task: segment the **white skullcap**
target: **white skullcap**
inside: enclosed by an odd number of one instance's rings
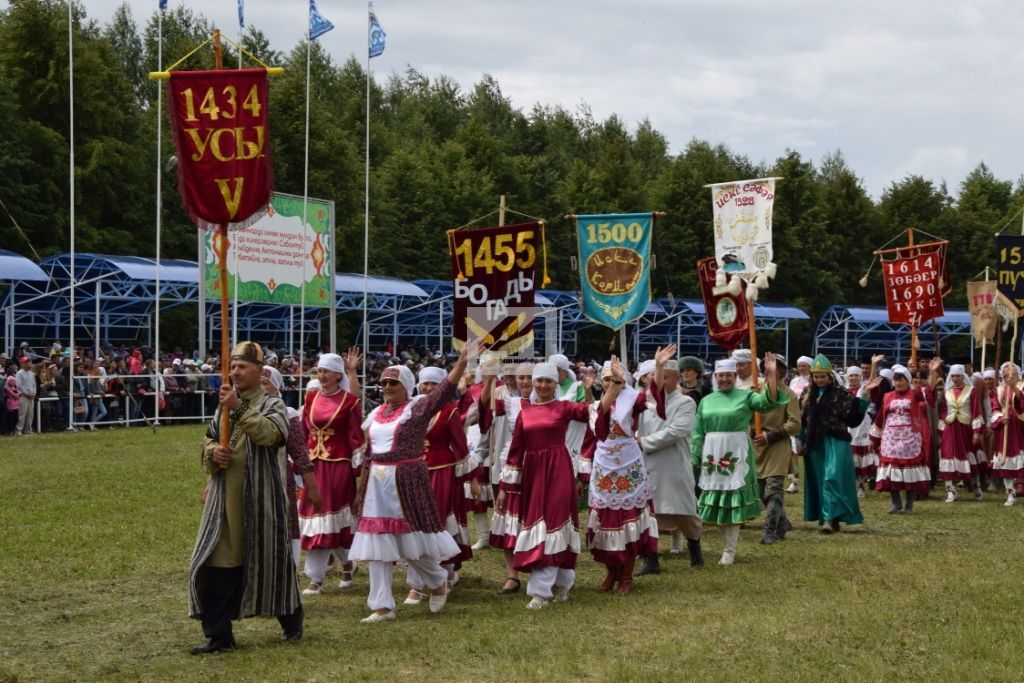
[[[182,361],[178,358],[174,358],[172,362],[173,367],[174,366],[180,366]]]
[[[515,371],[515,376],[532,376],[532,372],[535,365],[531,362],[525,362],[518,365]]]
[[[983,379],[996,379],[996,371],[993,369],[986,369],[983,374]]]
[[[953,364],[949,370],[948,375],[966,375],[965,366],[961,364]]]
[[[317,391],[321,390],[321,385],[318,379],[311,379],[306,386],[306,392]]]
[[[418,379],[419,384],[430,383],[439,384],[445,380],[447,373],[441,367],[426,367],[420,370]]]
[[[280,372],[275,368],[267,366],[266,369],[269,371],[271,384],[280,392],[283,387],[284,382],[283,377]]]
[[[317,364],[317,368],[323,369],[344,375],[345,371],[345,366],[343,358],[339,355],[334,353],[325,353],[320,355]]]
[[[724,359],[716,361],[715,366],[715,373],[731,373],[735,374],[737,371],[735,359]]]
[[[859,366],[848,366],[846,373],[848,375],[863,376],[863,372]]]
[[[214,368],[210,365],[208,364],[204,364],[199,368],[204,372],[211,372]]]
[[[894,379],[898,375],[903,376],[908,382],[912,380],[911,373],[905,366],[898,364],[892,366],[891,371]]]
[[[412,397],[415,386],[415,377],[410,369],[404,365],[397,365],[386,368],[381,375],[381,380],[388,379],[398,380],[406,390],[408,396]]]
[[[554,365],[558,368],[567,371],[571,370],[572,368],[570,361],[564,354],[553,354],[548,358],[548,362]]]
[[[972,373],[971,380],[974,381],[984,379],[982,373],[976,371],[976,372]]]
[[[652,373],[656,370],[656,362],[653,360],[646,360],[641,362],[636,372],[635,378],[639,380]]]
[[[892,369],[883,369],[879,371],[879,376],[880,376],[892,382],[894,375]]]
[[[798,365],[804,364],[809,366],[813,364],[813,359],[805,355],[799,357],[796,362],[797,366]]]
[[[558,381],[558,368],[554,363],[547,362],[535,364],[532,371],[532,377],[534,380],[539,379],[549,379],[557,383]]]
[[[729,358],[737,363],[747,363],[752,362],[753,358],[750,349],[735,349]],[[717,362],[715,367],[717,368]]]

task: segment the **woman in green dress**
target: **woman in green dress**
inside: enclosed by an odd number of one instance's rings
[[[857,497],[857,480],[851,447],[850,427],[856,427],[862,422],[869,402],[836,385],[831,363],[824,355],[818,354],[811,364],[811,382],[801,397],[802,413],[802,438],[805,472],[804,521],[818,521],[823,533],[829,534],[839,531],[841,521],[850,524],[863,524],[863,519]],[[864,389],[867,394],[880,383],[880,377],[872,380]]]
[[[755,453],[748,431],[754,412],[767,412],[788,403],[787,395],[778,391],[775,357],[769,353],[764,359],[765,386],[757,392],[736,387],[736,362],[731,360],[717,360],[715,367],[717,390],[704,398],[698,405],[691,448],[691,458],[700,468],[700,487],[702,491],[698,503],[699,515],[704,522],[723,526],[725,548],[719,564],[733,565],[741,524],[760,516],[760,505],[756,478]]]

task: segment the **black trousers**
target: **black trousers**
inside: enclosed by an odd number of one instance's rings
[[[232,616],[238,613],[243,595],[243,567],[224,568],[208,566],[204,568],[206,576],[204,593],[202,597],[202,624],[204,635],[213,641],[220,643],[233,643]],[[285,635],[301,634],[303,630],[303,610],[301,606],[290,615],[281,615],[277,617]]]

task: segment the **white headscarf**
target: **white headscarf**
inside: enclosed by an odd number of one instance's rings
[[[897,375],[902,375],[908,382],[912,382],[912,377],[910,371],[904,366],[900,364],[896,364],[891,367],[891,371],[894,380]]]
[[[554,399],[560,399],[561,394],[558,382],[558,368],[554,363],[546,362],[544,363],[538,363],[534,365],[532,373],[532,379],[547,379],[552,380],[555,384],[555,392]],[[538,396],[535,390],[530,394],[530,402],[536,405]]]
[[[753,359],[751,349],[735,349],[729,358],[737,363],[744,362],[752,362]]]
[[[444,381],[447,375],[443,368],[437,367],[426,367],[420,370],[418,380],[418,384],[429,383],[439,384]]]
[[[410,369],[404,365],[398,365],[386,368],[381,375],[381,379],[397,379],[406,390],[408,398],[412,398],[415,387],[415,377]]]
[[[863,372],[859,366],[849,366],[846,371],[846,376],[853,375],[860,377],[863,377]]]
[[[883,369],[879,371],[879,376],[880,376],[892,382],[894,376],[893,369]]]
[[[638,381],[642,379],[646,376],[654,372],[656,368],[656,362],[653,360],[646,360],[641,362],[634,376],[634,378]]]
[[[961,364],[955,364],[950,366],[946,379],[945,386],[947,390],[951,389],[954,385],[953,380],[953,376],[958,374],[964,377],[965,387],[967,384],[969,379],[966,374],[965,366]]]
[[[548,363],[553,364],[558,369],[564,370],[572,377],[573,381],[576,381],[577,377],[568,358],[563,354],[553,354],[548,359]],[[559,381],[557,375],[555,378],[556,383]]]
[[[983,373],[983,379],[996,379],[997,375],[995,369],[986,369]]]
[[[802,364],[806,364],[809,368],[813,363],[813,359],[804,355],[797,358],[796,365],[798,366]]]
[[[317,368],[321,368],[330,371],[338,373],[341,375],[339,382],[341,389],[345,391],[349,391],[350,385],[345,369],[344,359],[340,355],[333,353],[325,353],[320,355],[317,364]]]
[[[731,373],[735,374],[737,372],[736,361],[732,359],[722,359],[715,362],[715,374],[722,373]]]
[[[321,385],[318,379],[310,379],[306,386],[306,392],[308,393],[312,391],[318,391],[321,389]]]

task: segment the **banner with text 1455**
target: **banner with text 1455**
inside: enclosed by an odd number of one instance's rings
[[[931,252],[908,257],[901,257],[883,262],[883,274],[889,322],[906,324],[912,327],[919,327],[924,323],[934,318],[941,317],[944,313],[943,301],[941,293],[941,263],[937,253]]]

